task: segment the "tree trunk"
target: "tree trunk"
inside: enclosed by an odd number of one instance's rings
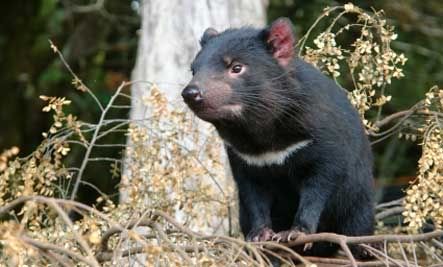
[[[209,27],[213,27],[218,30],[223,30],[227,28],[246,25],[263,26],[266,18],[265,9],[267,5],[267,0],[219,0],[215,1],[197,0],[145,0],[142,4],[142,25],[136,64],[133,74],[132,80],[144,80],[155,82],[166,95],[170,101],[176,101],[179,94],[184,85],[189,81],[191,75],[190,70],[190,64],[199,48],[199,40],[204,30]],[[143,108],[137,103],[133,102],[131,113],[131,119],[139,119],[144,117]],[[141,99],[145,92],[143,86],[137,85],[132,88],[132,95],[134,99]]]
[[[132,78],[133,81],[143,80],[155,83],[160,90],[166,97],[169,102],[184,108],[180,95],[182,89],[191,77],[190,64],[200,47],[199,40],[205,29],[211,27],[221,31],[227,28],[248,25],[261,26],[265,24],[267,0],[225,0],[211,1],[197,0],[193,1],[189,0],[146,0],[141,3],[142,22],[137,59]],[[132,86],[132,107],[130,116],[131,120],[140,120],[146,118],[150,112],[142,102],[143,97],[149,94],[149,86],[142,83],[137,83]],[[196,126],[199,130],[208,129],[209,125],[197,120]],[[121,201],[125,202],[127,198],[126,190],[121,190]],[[223,178],[227,181],[217,181],[222,185],[229,183],[230,178]],[[131,178],[128,174],[127,182],[131,183]],[[181,217],[177,212],[175,217]],[[226,228],[220,232],[226,233]],[[224,219],[219,217],[219,221]]]

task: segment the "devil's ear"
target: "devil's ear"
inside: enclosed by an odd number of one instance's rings
[[[287,18],[279,18],[272,23],[269,27],[265,29],[264,36],[264,40],[266,43],[273,56],[278,62],[281,66],[287,66],[294,56],[295,52],[295,39],[293,31],[293,27],[291,21]]]
[[[207,28],[203,34],[203,35],[200,40],[200,45],[203,47],[210,39],[219,34],[219,32],[213,28],[209,27],[211,28]]]

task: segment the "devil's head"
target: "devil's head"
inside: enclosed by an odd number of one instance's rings
[[[204,33],[200,41],[202,48],[197,55],[191,66],[193,78],[183,90],[182,95],[186,103],[196,115],[202,119],[210,122],[247,120],[249,116],[253,116],[256,121],[274,116],[283,111],[280,105],[287,99],[294,82],[290,74],[295,52],[294,48],[295,40],[291,22],[285,18],[281,18],[273,22],[269,27],[262,29],[247,28],[229,29],[220,33],[209,27]]]

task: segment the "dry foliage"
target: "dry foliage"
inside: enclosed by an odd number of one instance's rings
[[[377,131],[378,127],[365,117],[366,112],[372,108],[377,108],[379,113],[375,120],[380,119],[381,107],[391,100],[391,96],[386,94],[385,90],[393,78],[399,79],[403,77],[402,66],[408,61],[403,54],[399,54],[391,49],[391,42],[397,38],[393,27],[388,25],[383,16],[383,11],[378,11],[370,14],[351,3],[341,6],[326,8],[309,30],[307,34],[300,40],[300,54],[304,59],[313,64],[329,75],[336,79],[340,76],[348,73],[352,79],[354,88],[349,91],[348,95],[351,102],[358,110],[366,127],[370,130]],[[310,32],[317,26],[320,21],[329,18],[333,13],[338,13],[332,20],[327,29],[321,33],[313,40],[314,48],[305,46],[306,42],[310,36]],[[348,32],[358,32],[359,37],[346,46],[338,45],[336,39]],[[337,26],[339,19],[347,15],[356,16],[356,21]]]
[[[406,192],[404,217],[405,215],[405,222],[409,224],[409,229],[414,232],[420,231],[426,223],[432,224],[435,228],[440,229],[443,227],[443,141],[441,119],[443,108],[443,90],[433,86],[426,95],[426,97],[419,112],[424,115],[419,128],[414,129],[417,133],[410,136],[415,136],[421,134],[420,137],[422,149],[422,155],[418,162],[418,175],[415,182]]]
[[[93,93],[72,71],[55,45],[50,44],[73,76],[73,84],[80,92],[90,94],[103,113],[96,123],[82,122],[72,115],[63,113],[63,107],[71,102],[63,98],[42,96],[47,105],[42,111],[52,112],[54,121],[40,146],[30,155],[24,158],[15,158],[19,148],[6,149],[0,156],[0,240],[1,246],[0,265],[11,266],[130,266],[136,264],[152,266],[269,266],[269,254],[279,258],[289,266],[300,262],[307,267],[325,263],[338,265],[363,266],[426,266],[443,263],[442,225],[443,221],[443,151],[440,121],[443,104],[443,90],[433,87],[423,100],[410,109],[382,117],[381,109],[392,97],[385,93],[392,79],[403,77],[401,67],[407,59],[390,48],[390,43],[396,36],[391,26],[387,25],[382,12],[368,13],[351,4],[326,9],[300,43],[300,52],[303,57],[337,80],[348,71],[354,82],[354,87],[349,92],[349,98],[359,111],[370,135],[377,142],[395,134],[420,143],[424,152],[418,164],[418,180],[408,189],[405,199],[379,205],[376,210],[380,236],[348,237],[324,233],[309,235],[290,244],[264,243],[247,243],[237,238],[202,233],[226,232],[226,226],[231,227],[231,212],[233,189],[220,182],[226,172],[220,154],[220,143],[213,132],[203,134],[194,128],[192,115],[170,105],[155,85],[142,81],[124,82],[106,105],[100,103]],[[92,161],[111,162],[110,170],[121,179],[121,193],[127,201],[119,204],[114,203],[104,194],[96,200],[101,209],[84,205],[75,201],[75,197],[86,167]],[[149,111],[146,120],[108,119],[107,115],[110,109],[130,107],[114,105],[116,98],[131,98],[121,90],[134,83],[146,83],[147,95],[141,100]],[[287,247],[320,241],[329,241],[340,245],[346,257],[331,259],[302,257]],[[375,261],[358,264],[349,252],[348,244],[363,244],[376,257]],[[102,147],[121,147],[125,159],[93,158],[91,152]],[[64,159],[73,145],[84,148],[84,158],[80,166],[65,166]],[[106,135],[124,131],[128,138],[127,144],[106,144],[101,142]],[[339,45],[335,38],[351,30],[358,31],[362,34],[346,47]],[[310,34],[322,19],[331,19],[330,26],[314,39]],[[395,228],[382,226],[385,219],[402,214],[406,220]],[[71,210],[83,215],[82,219],[73,222],[68,215]],[[355,21],[338,24],[342,17],[350,14],[356,17]],[[369,108],[377,110],[375,118],[367,118]],[[376,249],[366,244],[381,243],[383,247]],[[313,39],[314,49],[305,45],[309,39]],[[422,233],[424,225],[431,233]]]
[[[196,131],[191,113],[178,110],[168,105],[167,101],[155,85],[150,87],[147,95],[142,99],[143,103],[151,112],[148,120],[141,124],[131,122],[127,133],[129,145],[126,149],[124,164],[126,168],[121,181],[121,191],[126,197],[124,205],[133,212],[149,209],[159,209],[172,214],[177,213],[179,220],[195,229],[206,232],[220,232],[216,228],[224,225],[214,225],[218,218],[227,218],[233,189],[219,184],[225,174],[220,153],[222,144],[213,132],[208,135]],[[193,145],[202,143],[202,138],[204,142],[201,146]],[[210,179],[204,179],[209,175]]]

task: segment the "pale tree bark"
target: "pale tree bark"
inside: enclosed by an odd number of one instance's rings
[[[199,40],[204,30],[209,27],[213,27],[218,30],[223,30],[229,27],[243,26],[248,25],[261,26],[265,24],[267,0],[166,0],[144,0],[142,4],[142,25],[136,64],[133,74],[132,80],[145,80],[156,82],[160,88],[167,96],[170,101],[175,101],[182,88],[188,81],[190,77],[189,67],[192,60],[199,48]],[[144,118],[143,107],[134,102],[130,118],[137,119]],[[132,88],[132,95],[136,100],[144,95],[144,86],[136,85]]]
[[[266,14],[267,0],[145,0],[141,2],[142,23],[136,65],[133,71],[132,80],[136,81],[141,80],[155,83],[162,92],[166,95],[169,102],[183,106],[180,94],[181,90],[191,78],[190,65],[195,55],[200,48],[199,39],[206,28],[212,27],[220,31],[230,27],[236,27],[249,25],[260,27],[264,25],[266,20]],[[135,83],[132,88],[132,106],[130,118],[138,121],[148,116],[149,112],[140,100],[149,93],[149,87],[142,83]],[[197,124],[200,129],[207,127],[206,123],[198,122]],[[125,192],[121,192],[121,200],[125,202]],[[228,181],[218,181],[223,184]]]

